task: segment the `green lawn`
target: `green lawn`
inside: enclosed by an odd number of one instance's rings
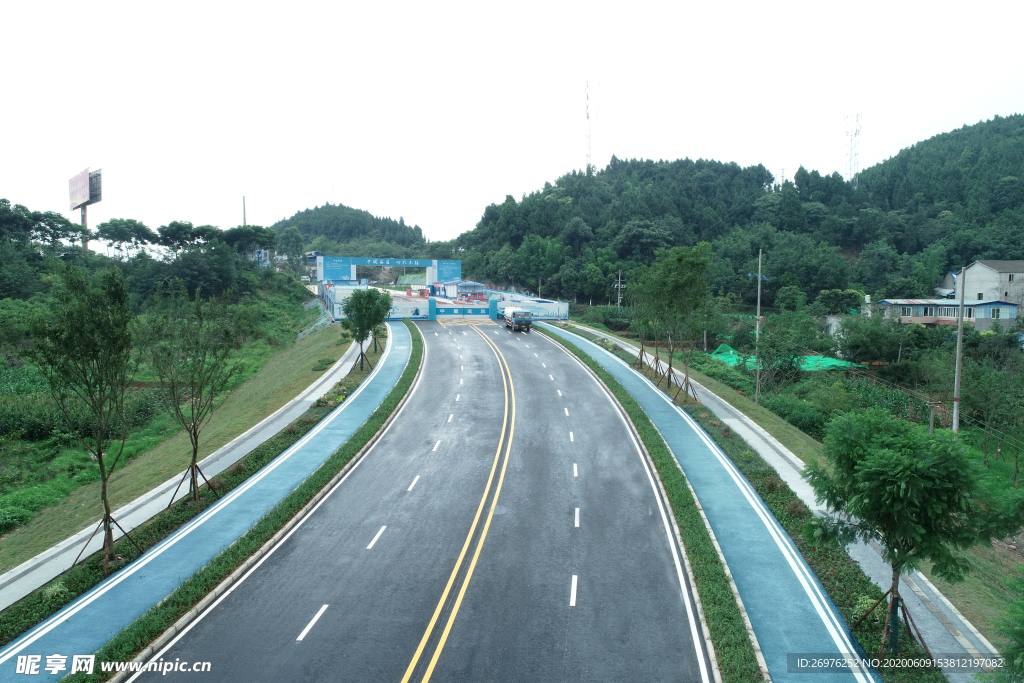
[[[316,332],[294,343],[279,343],[253,376],[229,392],[202,433],[200,458],[210,454],[280,408],[318,377],[311,369],[322,358],[340,358],[347,347],[336,346],[341,330],[337,325]],[[29,559],[49,547],[97,521],[101,515],[98,481],[79,488],[60,503],[42,510],[26,525],[18,528],[0,541],[0,571],[4,571]],[[112,504],[116,507],[131,501],[187,467],[191,451],[187,436],[168,420],[156,420],[153,429],[145,430],[128,443],[140,451],[127,466],[113,475],[110,486]],[[267,348],[248,351],[254,363]]]

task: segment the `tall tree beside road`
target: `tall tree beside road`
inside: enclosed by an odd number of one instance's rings
[[[124,411],[125,397],[138,365],[134,352],[135,332],[128,285],[119,269],[100,271],[91,282],[84,270],[66,265],[60,271],[47,317],[34,320],[32,327],[34,342],[27,352],[46,376],[53,400],[67,419],[68,428],[91,455],[99,468],[103,514],[100,524],[104,533],[104,572],[108,569],[113,547],[112,525],[117,524],[113,517],[108,491],[110,478],[124,449],[128,434]],[[81,428],[70,417],[74,402],[83,402],[93,417],[88,428]],[[112,461],[110,457],[119,438],[120,445]]]
[[[873,408],[863,412],[841,414],[830,422],[824,444],[825,463],[810,463],[804,471],[820,503],[827,503],[827,512],[805,526],[803,535],[813,542],[836,540],[845,544],[857,539],[880,543],[883,558],[892,568],[890,615],[881,641],[884,648],[892,626],[889,648],[894,653],[898,647],[899,583],[900,573],[917,568],[922,561],[932,561],[934,571],[949,582],[962,581],[970,566],[960,551],[993,537],[1020,530],[1022,498],[1014,492],[994,494],[984,480],[988,472],[972,463],[962,442],[954,441],[952,432],[928,433],[927,427],[892,418],[885,410]]]
[[[164,386],[174,418],[189,436],[191,447],[190,464],[178,486],[188,477],[198,513],[200,506],[198,490],[200,477],[210,485],[198,464],[200,434],[212,416],[216,399],[241,366],[233,357],[233,353],[240,344],[244,330],[232,317],[227,308],[228,292],[219,302],[202,298],[199,288],[195,293],[194,301],[190,301],[185,285],[179,280],[174,282],[165,294],[162,286],[157,289],[155,308],[145,329],[145,346],[154,371]]]
[[[343,302],[341,307],[345,317],[341,324],[346,328],[351,331],[353,338],[359,346],[360,369],[363,370],[363,361],[369,362],[363,350],[363,344],[373,332],[374,328],[384,323],[392,307],[391,295],[387,291],[373,288],[364,290],[355,289]]]

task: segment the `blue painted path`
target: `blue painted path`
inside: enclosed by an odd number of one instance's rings
[[[773,680],[806,683],[810,678],[804,673],[789,673],[788,654],[820,654],[861,653],[846,623],[791,539],[747,480],[690,415],[669,401],[665,394],[614,354],[579,336],[546,324],[540,324],[546,331],[580,346],[635,398],[659,430],[691,484],[715,534],[735,582]],[[814,673],[813,682],[881,683],[876,671],[855,672],[849,670]]]
[[[182,583],[245,533],[330,457],[367,419],[396,385],[411,355],[411,335],[404,324],[390,324],[386,348],[373,372],[348,399],[295,444],[226,496],[138,559],[14,642],[0,652],[0,681],[37,680],[58,680],[71,671],[72,655],[94,653],[118,633],[171,593]],[[37,678],[24,679],[16,671],[19,656],[41,655]],[[50,674],[45,671],[47,655],[67,655],[66,670]]]

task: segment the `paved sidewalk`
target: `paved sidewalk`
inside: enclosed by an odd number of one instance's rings
[[[936,655],[987,656],[998,653],[994,647],[949,601],[922,573],[916,571],[902,576],[901,582],[903,597],[931,652]],[[713,413],[758,452],[810,509],[820,511],[825,508],[816,502],[813,490],[801,474],[805,464],[784,446],[747,416],[691,378],[690,382],[696,386],[699,399]],[[848,547],[848,552],[870,578],[884,590],[888,589],[891,579],[891,568],[882,560],[879,549],[859,542]],[[588,332],[606,339],[632,353],[639,353],[638,347],[626,344],[597,330],[577,325]],[[947,673],[947,678],[955,683],[972,683],[974,674],[965,673]],[[683,380],[683,373],[673,368],[677,380]],[[654,358],[649,356],[650,364],[654,364]]]
[[[390,324],[386,349],[373,372],[347,400],[301,439],[248,480],[135,561],[0,651],[0,680],[15,680],[15,654],[93,654],[120,631],[172,592],[183,582],[241,536],[300,484],[343,444],[366,420],[396,384],[408,362],[411,352],[411,338],[404,324]],[[328,376],[297,399],[303,402],[322,388],[325,392],[333,376]],[[60,676],[44,675],[45,680],[57,680]]]
[[[208,478],[212,478],[248,454],[304,413],[317,399],[326,394],[333,385],[348,374],[358,356],[356,344],[352,344],[344,356],[301,393],[268,417],[207,457],[200,462],[201,469]],[[97,526],[94,521],[86,528],[0,576],[0,610],[4,609],[69,568]],[[168,507],[175,489],[182,478],[184,470],[154,489],[114,511],[115,518],[129,532]],[[102,534],[96,533],[81,557],[86,557],[102,548]],[[176,500],[187,495],[187,483],[178,492]],[[122,534],[115,527],[114,538],[120,538]]]

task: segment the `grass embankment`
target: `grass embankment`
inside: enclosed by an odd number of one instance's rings
[[[660,434],[635,399],[605,370],[580,348],[562,338],[553,338],[571,351],[593,371],[614,394],[629,416],[653,461],[665,490],[691,565],[724,683],[739,683],[763,680],[746,627],[722,564],[684,476]],[[543,334],[545,330],[534,328]]]
[[[971,572],[963,583],[951,584],[933,574],[930,563],[925,563],[920,569],[964,616],[991,642],[998,648],[1005,643],[1004,637],[997,632],[997,624],[1005,615],[1017,597],[1006,585],[1021,573],[1023,556],[1020,548],[1011,549],[1000,543],[972,548],[967,553],[972,566]],[[774,413],[759,405],[726,384],[695,371],[691,371],[693,379],[746,415],[790,450],[803,462],[819,461],[823,457],[821,444]],[[628,362],[635,361],[635,357],[613,345],[601,344]],[[569,329],[600,344],[600,338],[587,331],[571,325]],[[610,331],[600,330],[606,335],[621,342],[637,346],[636,342]],[[596,330],[604,326],[589,325]]]
[[[199,493],[201,506],[204,510],[216,501],[218,494],[222,496],[243,482],[295,443],[334,409],[340,394],[350,394],[370,373],[369,367],[362,371],[357,366],[331,391],[326,400],[319,401],[296,420],[212,480],[217,494],[202,486]],[[103,552],[84,558],[79,564],[0,612],[0,647],[59,610],[103,580]],[[131,537],[145,552],[197,515],[193,497],[185,497],[163,512],[131,532]],[[115,560],[111,566],[111,574],[136,559],[141,554],[129,540],[122,538],[115,543]],[[380,352],[367,354],[374,364],[383,351],[383,346]]]
[[[10,432],[0,439],[0,530],[8,532],[0,549],[0,572],[17,565],[101,517],[98,468],[69,431],[65,421],[51,400],[44,376],[31,365],[0,371],[0,394],[4,399],[0,431]],[[277,389],[291,390],[299,385],[284,387],[287,377],[270,377],[272,388],[262,379],[248,382],[266,368],[270,359],[293,355],[295,333],[317,318],[317,311],[306,309],[294,294],[265,292],[247,295],[244,304],[259,321],[260,337],[248,340],[235,355],[242,365],[222,396],[212,424],[204,430],[201,455],[207,455],[248,428],[247,422],[255,415],[267,416],[284,403]],[[135,377],[137,384],[128,398],[130,435],[111,482],[112,503],[121,505],[159,482],[159,478],[185,468],[175,462],[191,452],[185,434],[164,408],[150,368],[143,363]],[[74,419],[91,419],[79,410]],[[241,395],[232,400],[232,391]]]
[[[279,346],[272,363],[264,361],[261,368],[249,379],[234,388],[217,408],[202,434],[200,445],[200,458],[205,457],[232,440],[291,400],[318,377],[311,370],[317,360],[326,356],[340,358],[346,348],[335,346],[339,339],[338,327],[331,327],[312,334],[299,341]],[[182,471],[188,464],[192,452],[187,436],[167,415],[160,415],[144,430],[129,439],[125,457],[131,457],[127,465],[115,472],[110,482],[111,500],[115,508],[129,502]],[[97,521],[102,515],[98,481],[78,487],[65,499],[38,512],[30,522],[7,535],[0,546],[0,572],[16,566]]]
[[[307,479],[236,542],[187,580],[168,597],[115,637],[96,654],[99,661],[130,661],[190,610],[248,558],[265,544],[354,458],[383,426],[405,396],[419,371],[423,353],[423,343],[417,327],[406,319],[412,339],[411,355],[408,364],[395,387],[361,427]],[[66,679],[70,682],[101,680],[104,676],[77,674]],[[370,373],[368,366],[362,373],[364,377]]]

